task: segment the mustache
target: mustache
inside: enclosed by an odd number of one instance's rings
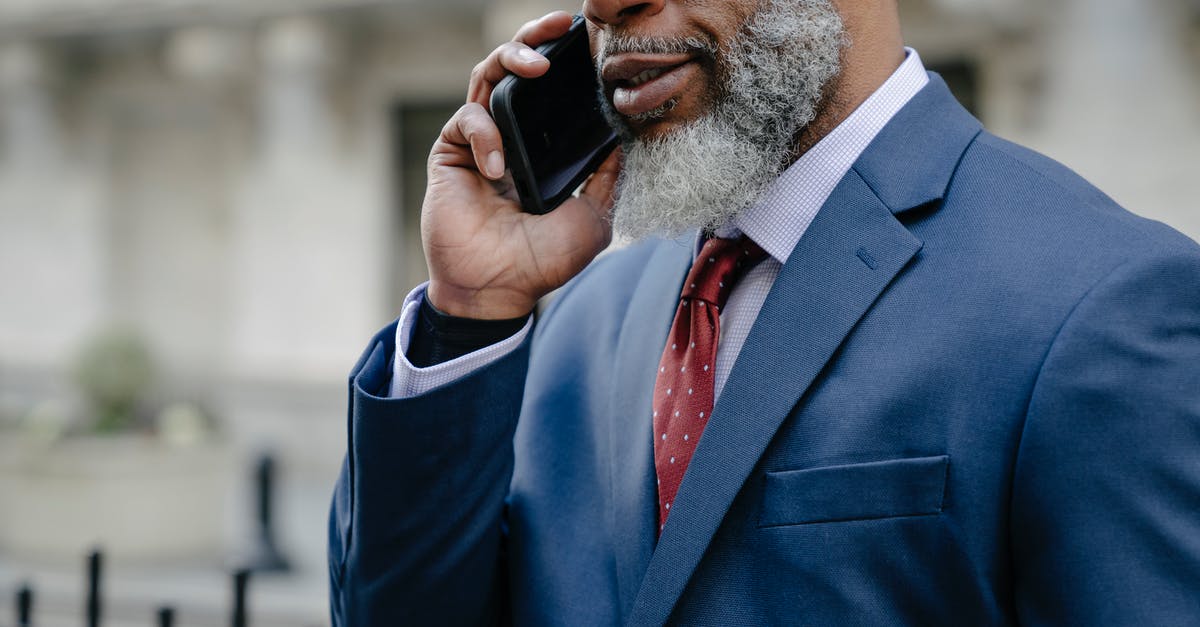
[[[653,37],[611,33],[604,36],[603,45],[597,55],[597,65],[602,66],[606,59],[616,55],[633,53],[670,55],[679,54],[690,54],[715,60],[719,46],[713,41],[696,36],[676,37]]]

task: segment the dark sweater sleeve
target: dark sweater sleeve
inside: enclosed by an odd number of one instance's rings
[[[436,365],[462,356],[509,338],[525,326],[529,316],[500,320],[485,320],[457,317],[444,313],[432,305],[427,298],[423,297],[406,354],[410,363],[420,368]]]

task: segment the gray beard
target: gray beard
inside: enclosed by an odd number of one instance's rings
[[[602,56],[629,50],[673,52],[704,47],[703,52],[716,60],[719,87],[707,114],[658,138],[639,139],[625,117],[615,111],[606,97],[600,98],[607,118],[621,137],[624,156],[623,169],[616,185],[613,226],[618,236],[634,239],[654,233],[674,237],[692,229],[716,229],[756,202],[793,159],[798,134],[815,119],[825,86],[840,73],[840,50],[848,41],[839,15],[828,0],[769,0],[747,23],[728,51],[719,55],[712,45],[692,39],[663,41],[614,38],[607,42]],[[673,101],[638,118],[649,119],[663,115],[675,105]]]

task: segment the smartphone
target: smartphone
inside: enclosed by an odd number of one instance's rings
[[[536,50],[550,61],[550,67],[544,76],[530,79],[509,75],[500,81],[493,91],[490,102],[492,114],[501,133],[508,165],[522,206],[526,212],[541,214],[549,212],[566,200],[601,163],[616,146],[617,136],[605,120],[600,107],[601,94],[599,80],[590,51],[585,22],[581,15],[576,15],[570,29],[563,37],[539,46]]]

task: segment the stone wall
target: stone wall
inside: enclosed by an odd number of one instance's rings
[[[344,447],[345,374],[372,333],[395,317],[398,300],[423,273],[409,185],[420,185],[417,158],[428,148],[406,144],[430,128],[414,128],[404,111],[452,109],[462,100],[470,68],[523,21],[565,4],[542,0],[416,2],[288,0],[251,2],[228,0],[0,0],[0,426],[51,404],[66,413],[79,398],[70,381],[71,364],[87,337],[114,324],[133,327],[148,341],[161,369],[160,398],[193,400],[217,416],[239,460],[264,447],[278,451],[285,471],[285,534],[317,595],[323,588],[324,508]],[[1200,181],[1193,156],[1200,153],[1200,5],[1194,0],[1063,0],[906,0],[901,3],[907,40],[931,66],[947,69],[990,129],[1063,159],[1130,208],[1200,237]],[[228,537],[234,547],[245,537],[241,475],[234,471]]]

